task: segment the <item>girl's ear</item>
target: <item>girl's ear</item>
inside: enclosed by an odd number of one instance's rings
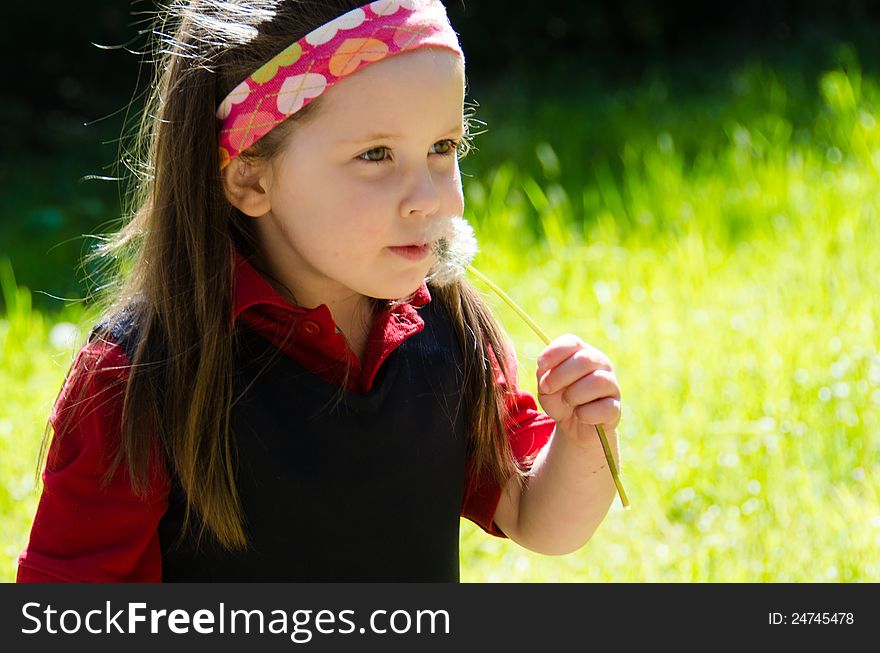
[[[262,162],[256,163],[249,162],[240,157],[235,157],[221,172],[224,191],[229,202],[247,216],[254,217],[260,217],[267,214],[271,209],[271,202],[267,190],[271,181],[268,177],[271,173],[271,166]]]

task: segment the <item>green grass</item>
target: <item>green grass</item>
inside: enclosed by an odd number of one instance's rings
[[[847,73],[834,62],[812,79],[754,63],[732,70],[700,99],[660,93],[658,80],[565,103],[534,103],[543,119],[533,122],[511,102],[509,121],[492,120],[480,154],[465,163],[468,214],[477,228],[482,251],[474,263],[528,310],[551,336],[573,331],[612,357],[623,391],[624,411],[620,429],[623,482],[634,508],[622,512],[618,500],[590,543],[569,557],[544,557],[485,534],[469,522],[462,523],[462,577],[464,581],[773,581],[880,581],[880,349],[880,306],[875,298],[880,269],[878,211],[880,204],[880,80],[860,70],[852,51],[841,50]],[[50,318],[30,309],[28,292],[12,288],[10,270],[4,274],[7,312],[0,320],[0,516],[0,580],[10,580],[36,504],[32,473],[42,427],[74,350],[49,343],[52,326],[63,321],[85,327],[82,308],[68,309]],[[521,384],[534,392],[535,359],[543,346],[526,325],[486,290],[486,297],[511,335],[519,355]]]
[[[31,292],[16,285],[11,266],[7,259],[0,258],[0,281],[6,312],[0,319],[0,582],[14,579],[14,565],[18,554],[24,545],[36,507],[35,478],[40,440],[53,402],[72,359],[75,324],[83,321],[82,309],[70,307],[60,315],[50,318],[31,308]]]

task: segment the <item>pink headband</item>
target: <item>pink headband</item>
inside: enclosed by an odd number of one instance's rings
[[[456,34],[448,21],[444,7],[439,0],[377,0],[340,16],[314,30],[272,58],[231,91],[219,106],[215,116],[222,121],[219,138],[220,168],[225,168],[230,161],[291,115],[316,98],[340,80],[365,66],[402,52],[428,46],[443,47],[463,56]]]

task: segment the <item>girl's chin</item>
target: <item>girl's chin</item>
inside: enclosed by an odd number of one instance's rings
[[[411,265],[402,270],[398,269],[389,270],[381,281],[377,279],[368,287],[352,288],[361,294],[378,300],[399,301],[406,301],[420,289],[431,271],[435,259],[431,257],[422,264],[414,266]]]
[[[378,294],[369,295],[377,299],[405,303],[414,295],[418,292],[424,282],[424,276],[410,284],[396,284],[392,287],[382,289]]]

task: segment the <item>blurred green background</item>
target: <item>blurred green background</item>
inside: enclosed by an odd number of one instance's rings
[[[446,2],[467,54],[470,96],[486,129],[463,164],[468,217],[476,227],[482,250],[474,264],[512,295],[552,335],[574,331],[612,357],[623,391],[622,478],[634,508],[624,513],[617,502],[591,542],[569,557],[540,557],[462,522],[462,578],[466,581],[705,581],[880,581],[880,347],[878,185],[880,174],[880,51],[875,43],[880,13],[870,2],[748,2],[719,6],[689,1],[557,2],[545,9],[531,3]],[[120,133],[132,118],[149,75],[137,55],[151,2],[100,1],[54,8],[51,16],[22,2],[11,8],[7,60],[18,62],[0,111],[6,134],[0,160],[0,283],[0,580],[11,580],[39,498],[35,472],[42,428],[74,354],[95,314],[82,297],[102,281],[78,261],[119,218],[121,186],[96,177],[115,177]],[[521,321],[487,292],[487,299],[511,335],[520,359],[520,383],[533,391],[535,359],[543,346]],[[91,42],[128,48],[98,49]]]

